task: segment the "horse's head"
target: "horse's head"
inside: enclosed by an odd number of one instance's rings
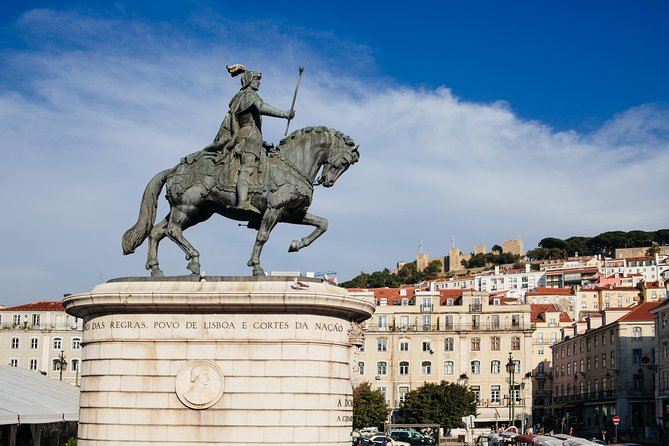
[[[336,131],[333,137],[333,142],[328,152],[322,168],[321,174],[315,184],[327,187],[333,186],[337,179],[347,170],[349,166],[356,163],[359,159],[358,145],[355,144],[351,138]]]

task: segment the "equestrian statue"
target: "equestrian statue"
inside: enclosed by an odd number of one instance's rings
[[[350,166],[359,160],[358,147],[351,138],[338,131],[325,127],[308,127],[294,131],[281,140],[277,147],[262,141],[261,115],[288,119],[288,124],[295,115],[294,105],[297,88],[290,111],[282,111],[264,102],[257,93],[262,73],[247,70],[243,65],[237,64],[227,67],[232,77],[241,74],[241,89],[232,99],[227,113],[212,144],[197,152],[183,158],[179,164],[156,174],[149,182],[144,191],[137,223],[125,232],[122,239],[123,254],[130,254],[148,238],[149,242],[146,268],[155,277],[163,276],[158,259],[158,244],[167,236],[185,252],[189,270],[194,274],[200,275],[199,253],[182,234],[184,230],[208,219],[215,213],[234,220],[246,222],[248,227],[258,231],[248,266],[257,277],[265,274],[260,262],[261,250],[278,222],[315,226],[313,232],[300,240],[292,240],[288,252],[297,251],[309,245],[327,230],[327,220],[307,212],[312,200],[314,185],[330,187]],[[165,185],[170,211],[162,221],[155,225],[158,198]]]

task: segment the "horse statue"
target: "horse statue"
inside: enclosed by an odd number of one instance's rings
[[[148,238],[149,242],[146,267],[154,278],[163,276],[158,259],[158,245],[166,235],[186,253],[187,267],[193,274],[200,274],[199,253],[182,234],[184,230],[208,219],[215,213],[234,220],[248,222],[248,227],[258,231],[250,259],[247,263],[255,276],[265,275],[260,260],[262,249],[274,227],[280,222],[315,226],[313,232],[300,240],[292,240],[288,252],[294,252],[308,246],[327,230],[327,219],[306,212],[312,201],[314,184],[329,187],[353,164],[359,160],[358,147],[351,138],[338,131],[324,127],[308,127],[292,132],[260,162],[261,167],[249,191],[251,202],[261,213],[236,208],[235,184],[240,161],[228,153],[218,154],[202,151],[186,157],[176,166],[158,173],[149,181],[142,198],[138,220],[122,237],[123,254],[130,254]],[[170,205],[170,211],[162,221],[155,225],[158,196],[166,184],[167,188],[166,197]],[[320,170],[318,180],[314,182]]]

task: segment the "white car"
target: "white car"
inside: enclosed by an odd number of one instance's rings
[[[388,443],[386,443],[390,446],[411,446],[410,443],[394,440],[393,439],[389,437]],[[376,435],[371,437],[368,439],[371,441],[376,445],[379,446],[382,444],[385,435]]]

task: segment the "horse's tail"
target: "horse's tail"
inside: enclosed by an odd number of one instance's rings
[[[127,255],[133,253],[137,247],[141,245],[148,236],[155,222],[158,198],[161,191],[166,182],[168,175],[173,169],[167,169],[157,174],[151,179],[146,187],[142,199],[138,219],[135,225],[126,231],[122,238],[123,255]]]

